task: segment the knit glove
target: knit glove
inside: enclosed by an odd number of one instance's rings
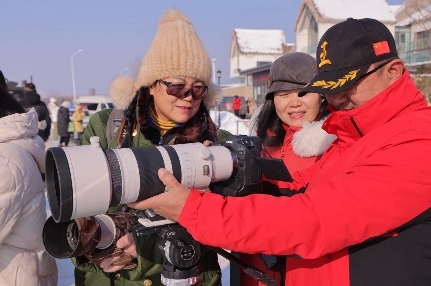
[[[105,272],[114,272],[123,269],[134,269],[137,265],[137,261],[136,259],[137,255],[132,233],[128,233],[128,229],[133,225],[137,223],[138,218],[136,215],[126,212],[119,212],[117,213],[107,213],[106,215],[110,217],[114,223],[116,228],[115,235],[113,242],[107,249],[96,249],[85,255],[89,261],[103,268]],[[130,240],[131,236],[131,242],[127,244]],[[130,243],[134,246],[129,246]]]
[[[105,258],[101,261],[100,266],[104,272],[115,272],[121,269],[134,269],[137,265],[136,259],[137,255],[135,241],[132,233],[128,233],[117,241],[116,248],[115,247],[116,253]]]

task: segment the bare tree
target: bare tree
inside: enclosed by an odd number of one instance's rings
[[[430,103],[431,105],[431,67],[428,65],[422,65],[418,67],[416,74],[412,75],[412,77],[417,87],[425,97],[429,105]]]
[[[397,14],[397,19],[401,18],[405,18],[406,16],[412,18],[416,20],[422,19],[429,22],[431,21],[431,15],[428,13],[431,11],[429,6],[431,5],[431,1],[429,0],[406,0],[404,4],[404,8],[402,12],[398,15]]]
[[[416,42],[417,46],[413,49],[426,49],[431,53],[431,0],[406,0],[404,4],[404,10],[397,15],[397,20],[408,18],[422,29],[423,31],[417,33],[417,37],[421,36],[423,38],[416,38]],[[420,36],[419,33],[423,33]]]

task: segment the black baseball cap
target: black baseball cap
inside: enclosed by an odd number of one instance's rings
[[[311,55],[300,52],[295,52],[286,54],[276,59],[272,64],[270,68],[270,74],[267,83],[268,90],[265,99],[270,98],[274,92],[282,90],[288,90],[301,89],[309,83],[317,73],[317,67],[316,60]]]
[[[365,75],[370,66],[374,63],[389,59],[397,58],[398,54],[393,36],[389,30],[384,24],[377,20],[368,18],[358,19],[348,18],[348,19],[329,28],[321,38],[317,47],[316,56],[318,64],[318,74],[299,92],[299,96],[302,96],[309,92],[313,92],[323,94],[333,94],[341,92],[353,86],[361,77]]]

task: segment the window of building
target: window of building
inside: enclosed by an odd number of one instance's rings
[[[253,75],[248,75],[246,78],[246,85],[253,85]]]
[[[308,29],[308,38],[309,48],[308,53],[314,53],[316,50],[318,42],[318,27],[316,19],[313,17],[311,17],[311,20],[310,25]]]
[[[431,30],[427,30],[425,31],[417,32],[415,35],[415,46],[416,50],[421,49],[425,49],[430,48],[430,42]]]
[[[253,89],[254,97],[256,104],[259,105],[263,103],[267,92],[267,88],[266,84],[262,83],[254,85]]]
[[[273,63],[270,61],[257,61],[257,67],[269,64]]]

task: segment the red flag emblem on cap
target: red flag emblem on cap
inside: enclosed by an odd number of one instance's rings
[[[373,46],[376,57],[377,56],[388,53],[390,53],[390,49],[387,41],[382,41],[380,42],[374,43]]]

